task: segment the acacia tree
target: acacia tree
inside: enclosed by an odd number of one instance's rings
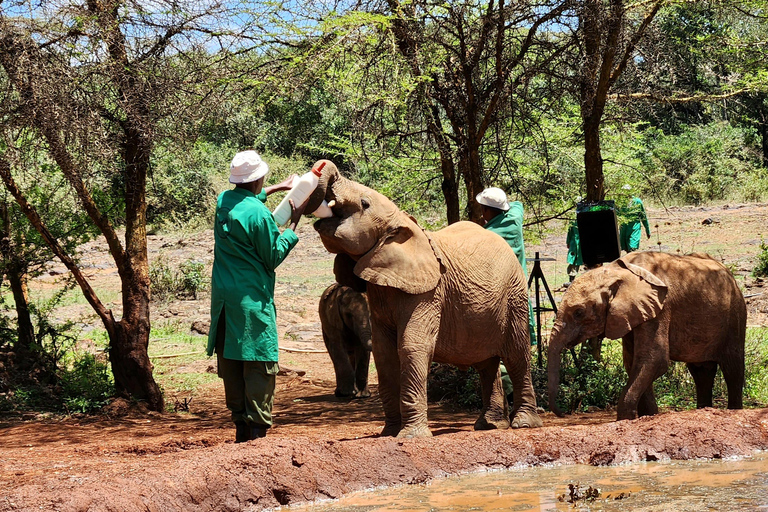
[[[101,319],[109,338],[109,356],[117,394],[147,401],[151,409],[161,411],[164,407],[162,394],[152,375],[152,367],[147,353],[150,330],[150,288],[146,235],[146,185],[153,147],[159,139],[177,131],[182,119],[216,92],[214,68],[209,67],[209,53],[219,48],[220,65],[232,54],[221,48],[238,43],[238,51],[248,51],[249,37],[238,39],[229,24],[231,13],[228,2],[207,2],[200,6],[182,6],[178,2],[158,0],[148,10],[143,2],[131,0],[64,0],[52,3],[29,0],[9,3],[0,12],[0,67],[8,82],[0,118],[4,145],[0,146],[0,177],[26,217],[72,274],[89,304]],[[23,139],[38,141],[76,196],[78,205],[105,239],[121,280],[122,310],[119,317],[100,300],[65,244],[56,239],[48,225],[56,220],[42,216],[40,206],[30,199],[29,190],[38,184],[25,175],[16,138],[20,134]],[[241,17],[237,31],[253,31],[247,17]],[[124,239],[117,228],[124,227]]]
[[[386,0],[360,3],[355,10],[336,20],[335,25],[327,24],[324,36],[319,37],[312,51],[332,47],[339,39],[349,43],[356,56],[370,59],[359,65],[358,91],[368,88],[395,91],[388,97],[386,91],[372,103],[359,105],[359,111],[371,121],[366,128],[377,130],[379,137],[397,140],[401,146],[415,139],[416,144],[427,144],[439,162],[442,192],[446,203],[448,223],[461,220],[461,181],[466,187],[468,217],[472,219],[480,218],[480,208],[474,199],[486,183],[484,160],[490,135],[511,125],[509,118],[519,113],[515,104],[522,92],[543,68],[552,63],[565,50],[552,33],[554,20],[568,8],[569,1],[544,1],[507,4],[502,0],[450,3],[421,0],[414,1]],[[349,36],[351,24],[359,31],[359,45]],[[403,94],[392,102],[396,91]],[[358,52],[364,46],[367,53]]]
[[[504,0],[452,3],[424,1],[406,2],[387,0],[386,4],[390,17],[390,29],[396,42],[397,51],[417,81],[415,97],[424,117],[427,131],[440,157],[443,193],[446,199],[448,223],[460,220],[459,197],[459,180],[463,179],[466,188],[468,217],[476,221],[480,216],[480,208],[474,197],[485,187],[483,149],[492,128],[499,128],[500,115],[514,116],[516,97],[543,68],[551,64],[563,50],[551,33],[553,21],[568,8],[570,2],[528,2],[507,4]]]
[[[578,29],[574,33],[581,66],[577,73],[579,90],[579,102],[584,140],[584,159],[587,201],[599,201],[605,197],[603,166],[600,139],[600,130],[610,93],[626,68],[635,51],[636,47],[665,1],[661,0],[633,2],[628,3],[623,0],[581,0],[577,6]]]

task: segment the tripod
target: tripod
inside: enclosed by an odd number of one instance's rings
[[[555,258],[541,258],[538,251],[533,259],[526,259],[527,262],[534,262],[534,266],[530,273],[528,283],[528,289],[533,281],[534,285],[535,297],[535,305],[534,310],[536,314],[537,344],[537,366],[541,369],[543,365],[542,354],[541,323],[541,312],[551,311],[557,314],[557,308],[552,294],[543,273],[540,262],[543,261],[555,261]],[[540,283],[543,285],[550,303],[551,307],[544,307],[540,300]]]

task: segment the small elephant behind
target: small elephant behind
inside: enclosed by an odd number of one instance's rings
[[[319,312],[324,342],[333,363],[336,377],[336,388],[334,394],[338,397],[369,397],[368,380],[369,363],[372,349],[370,315],[366,295],[352,287],[334,283],[323,292],[319,304]]]

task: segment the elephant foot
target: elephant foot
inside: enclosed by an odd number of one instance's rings
[[[386,424],[384,428],[380,434],[381,437],[394,437],[398,435],[401,429],[399,424],[396,425],[392,424]]]
[[[417,438],[432,437],[432,433],[427,426],[417,426],[415,427],[408,427],[401,429],[397,436],[399,438]]]
[[[371,395],[370,391],[367,388],[363,390],[358,392],[355,396],[357,398],[369,398]]]
[[[346,392],[347,391],[342,391],[337,388],[334,392],[334,395],[338,398],[350,398],[350,399],[355,397],[355,393],[354,391]]]
[[[523,410],[521,409],[516,412],[512,420],[511,428],[537,428],[543,426],[543,422],[537,412],[533,411]]]
[[[506,418],[490,419],[485,416],[487,415],[481,415],[477,420],[474,425],[474,430],[478,431],[483,430],[506,429],[510,428],[510,422]]]

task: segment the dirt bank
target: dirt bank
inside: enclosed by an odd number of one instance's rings
[[[768,448],[768,410],[724,411],[706,410],[662,414],[657,417],[587,426],[553,427],[520,431],[462,432],[438,436],[431,439],[397,440],[392,438],[336,439],[312,439],[275,436],[240,445],[230,444],[165,453],[128,462],[117,462],[76,475],[60,476],[53,474],[42,475],[35,481],[15,488],[0,501],[0,510],[89,510],[96,511],[137,510],[168,511],[259,510],[300,503],[321,498],[337,498],[346,493],[375,487],[424,482],[447,475],[524,465],[557,464],[604,464],[672,459],[718,458],[749,454],[758,449]]]

